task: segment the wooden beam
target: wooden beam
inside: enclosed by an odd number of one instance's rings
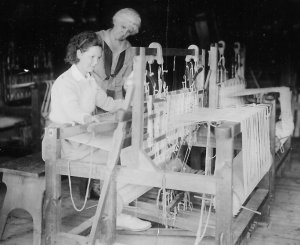
[[[207,176],[187,173],[173,172],[154,171],[139,169],[134,169],[120,166],[116,166],[115,178],[117,182],[129,183],[137,185],[157,187],[161,187],[164,178],[166,182],[166,188],[185,191],[192,191],[200,193],[215,194],[216,192],[216,178],[213,176]],[[72,161],[70,164],[71,174],[73,176],[89,178],[89,163],[84,163],[77,161]],[[92,174],[91,178],[104,179],[108,172],[108,168],[103,165],[92,164]],[[68,175],[68,170],[67,161],[61,160],[57,162],[57,170],[60,175]]]
[[[85,221],[79,225],[75,227],[68,232],[68,234],[72,234],[77,235],[88,229],[90,227],[91,227],[93,219],[94,219],[94,216],[90,218]]]
[[[233,233],[233,244],[239,244],[238,241],[242,239],[244,233],[247,232],[247,228],[253,219],[255,215],[255,213],[247,210],[242,209],[240,213],[238,215],[234,220],[232,227]],[[253,211],[259,210],[259,208],[263,205],[267,198],[268,194],[269,191],[264,189],[257,189],[253,194],[250,199],[245,206],[250,210],[255,210]]]
[[[59,130],[58,135],[58,139],[63,139],[76,135],[80,134],[85,133],[87,129],[87,125],[80,125],[72,126],[69,124],[64,127],[60,127]]]
[[[232,138],[236,136],[241,133],[240,123],[233,122],[229,122],[225,121],[220,124],[220,125],[216,127],[215,132],[215,133],[216,138]]]
[[[124,235],[132,235],[151,236],[157,236],[159,231],[159,236],[163,236],[182,237],[195,237],[197,233],[177,228],[166,229],[156,228],[151,228],[145,231],[137,231],[139,232],[134,231],[122,230],[117,231],[117,234]]]
[[[46,186],[45,209],[45,244],[50,245],[54,244],[54,240],[61,228],[61,180],[61,176],[57,175],[57,169],[56,160],[61,157],[61,148],[60,141],[56,139],[58,139],[58,128],[46,128],[45,136],[44,141],[45,145],[43,150],[45,150],[44,154],[45,158]]]
[[[232,162],[225,162],[221,169],[214,174],[220,177],[217,182],[216,205],[216,232],[215,234],[216,244],[232,244],[232,198],[233,194],[232,187],[233,182],[232,175]]]
[[[60,244],[77,245],[88,245],[88,241],[87,237],[82,236],[78,235],[75,235],[61,232],[59,233],[58,233],[54,240],[53,244]]]
[[[155,204],[150,204],[146,202],[142,202],[138,201],[136,206],[130,206],[124,207],[124,212],[132,215],[136,215],[140,218],[152,221],[157,223],[164,224],[164,220],[162,219],[163,215],[163,211],[158,208]],[[198,227],[200,211],[191,211],[179,212],[174,220],[170,219],[167,219],[168,226],[170,226],[194,232],[196,233]],[[207,227],[206,236],[213,236],[215,231],[215,218],[213,213],[211,213],[208,225]],[[207,221],[206,220],[206,213],[203,217],[203,222]]]
[[[134,147],[137,151],[142,145],[143,141],[144,123],[143,119],[144,111],[144,87],[145,65],[146,61],[145,54],[145,48],[140,48],[140,56],[135,56],[134,59],[134,79],[135,85],[134,83],[135,88],[133,112],[132,117],[132,147]],[[137,158],[135,159],[138,159],[138,155]]]
[[[193,144],[193,146],[204,147],[208,146],[207,145],[207,137],[203,136],[197,136],[197,140],[196,143]],[[239,150],[243,149],[242,148],[242,141],[241,137],[239,137],[234,140],[234,149]],[[209,147],[214,148],[216,147],[216,141],[215,137],[211,137],[209,143],[210,141],[210,143]]]
[[[163,48],[162,50],[163,56],[180,56],[195,55],[195,50],[191,49],[186,49],[168,48]],[[145,48],[145,55],[148,56],[150,55],[155,56],[157,53],[157,49],[153,48]],[[140,52],[141,48],[137,47],[133,47],[134,51],[137,56],[140,55],[141,51]]]
[[[218,88],[216,82],[217,84],[217,73],[218,51],[217,47],[215,47],[211,46],[209,52],[209,64],[208,64],[210,68],[209,87],[209,107],[212,108],[216,108],[218,105]]]
[[[233,155],[234,149],[233,145],[234,139],[234,135],[230,126],[226,128],[223,124],[222,128],[218,127],[215,129],[216,141],[216,157],[215,174],[218,178],[217,182],[216,205],[216,233],[215,237],[216,241],[216,244],[232,244],[232,223],[233,207],[232,202],[233,192],[232,188],[233,184]]]

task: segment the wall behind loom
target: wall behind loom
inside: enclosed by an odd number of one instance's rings
[[[239,41],[247,47],[247,67],[253,70],[248,75],[249,79],[254,78],[250,75],[253,73],[262,86],[277,85],[283,81],[291,86],[298,86],[296,76],[299,70],[299,58],[300,18],[298,14],[300,7],[299,1],[295,0],[284,1],[280,0],[275,1],[267,0],[263,1],[255,0],[232,1],[204,0],[85,0],[35,0],[31,1],[21,0],[1,0],[0,5],[0,27],[2,31],[0,37],[0,50],[2,59],[6,59],[8,52],[24,57],[19,65],[23,67],[28,66],[34,67],[33,56],[44,51],[51,52],[53,64],[54,78],[67,67],[63,60],[66,44],[71,36],[83,30],[97,30],[109,28],[111,24],[111,18],[114,12],[123,7],[133,7],[142,15],[142,26],[139,34],[130,39],[134,46],[147,46],[154,41],[161,43],[163,47],[170,47],[185,48],[191,43],[196,44],[201,48],[208,48],[210,43],[224,40],[229,46],[235,41]],[[166,60],[171,70],[173,61]]]

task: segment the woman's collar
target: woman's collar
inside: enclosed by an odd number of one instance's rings
[[[85,80],[91,77],[90,73],[87,73],[85,77],[82,73],[81,73],[76,65],[77,64],[73,64],[71,67],[71,72],[76,81]]]
[[[111,37],[110,39],[112,29],[107,29],[109,30],[104,30],[103,33],[103,37],[102,37],[103,39],[110,48],[111,50]],[[119,49],[119,53],[120,53],[125,50],[129,48],[130,46],[131,48],[131,46],[128,40],[124,39],[126,40],[124,40],[120,42],[121,46],[120,51]]]

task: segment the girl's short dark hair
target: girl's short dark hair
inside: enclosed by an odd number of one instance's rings
[[[95,32],[91,31],[86,31],[80,33],[76,35],[71,38],[68,44],[67,49],[65,60],[65,62],[72,64],[75,64],[80,61],[77,57],[77,50],[81,50],[81,52],[85,52],[89,48],[93,46],[98,46],[102,48],[102,43],[98,38]]]

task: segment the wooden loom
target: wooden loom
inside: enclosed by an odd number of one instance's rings
[[[289,161],[291,146],[291,137],[294,128],[293,115],[291,103],[291,90],[287,87],[274,87],[247,89],[245,81],[245,50],[238,42],[234,43],[234,52],[235,56],[230,79],[226,74],[228,74],[225,67],[225,61],[224,55],[225,43],[221,40],[218,44],[212,45],[210,52],[210,66],[214,73],[218,75],[217,78],[210,81],[210,91],[214,91],[213,95],[210,99],[210,106],[219,107],[234,106],[244,104],[249,100],[248,103],[272,103],[274,108],[280,109],[280,114],[275,116],[276,121],[272,122],[274,128],[271,133],[273,133],[271,140],[275,142],[275,136],[279,141],[279,143],[273,143],[270,145],[275,145],[275,149],[273,151],[275,160],[274,169],[280,176]],[[277,104],[275,98],[278,94],[280,104]],[[277,113],[278,110],[273,111]],[[220,66],[221,63],[224,66]]]
[[[166,156],[156,164],[143,148],[149,144],[149,140],[144,143],[144,80],[147,57],[157,55],[158,49],[152,48],[136,48],[137,55],[134,59],[134,88],[135,92],[132,115],[132,142],[129,148],[122,150],[121,166],[117,166],[123,142],[126,136],[127,114],[121,116],[119,121],[107,121],[99,125],[93,125],[67,126],[63,128],[51,127],[46,130],[47,143],[46,160],[46,244],[94,244],[96,239],[95,235],[99,230],[98,222],[103,215],[104,203],[109,203],[108,217],[102,225],[105,229],[102,239],[103,243],[112,244],[115,238],[115,214],[116,182],[124,183],[137,186],[136,194],[125,200],[125,204],[131,202],[151,187],[177,190],[187,192],[195,192],[215,197],[216,210],[209,223],[205,235],[211,235],[215,237],[215,244],[234,244],[238,242],[254,214],[248,211],[242,210],[237,217],[233,218],[232,211],[232,193],[234,150],[242,148],[237,139],[241,132],[239,123],[227,121],[222,122],[215,127],[211,135],[208,129],[202,128],[201,134],[194,134],[194,144],[207,147],[216,148],[216,165],[221,166],[217,174],[213,176],[167,171],[166,166],[172,155]],[[61,232],[61,190],[60,175],[69,175],[104,179],[104,185],[95,216],[67,233]],[[106,166],[94,164],[90,164],[77,161],[71,162],[69,168],[66,160],[60,158],[60,141],[84,133],[94,133],[101,137],[104,130],[107,137],[107,130],[111,131],[112,145],[109,149],[109,157]],[[195,217],[193,212],[176,218],[176,222],[164,219],[163,223],[171,226],[186,229],[196,233],[199,219]],[[257,210],[267,197],[269,182],[264,187],[255,189],[245,206],[251,210]],[[143,207],[127,207],[127,212],[139,213],[139,216],[157,222],[163,222],[157,217],[162,212],[156,207],[156,215],[153,215],[153,206],[145,204],[149,211],[143,212]],[[164,146],[159,146],[154,155],[162,155],[162,150],[166,150],[166,143],[161,143],[166,134],[165,125],[162,132],[152,137],[152,143],[158,143]],[[166,55],[196,55],[194,50],[167,49],[162,53]],[[188,94],[194,98],[199,96],[198,91],[185,90],[172,94]],[[177,136],[185,137],[195,126],[183,129],[179,128]],[[90,235],[86,237],[78,235],[88,228],[92,226]],[[148,119],[154,120],[161,117],[162,113],[158,115],[148,115]]]

